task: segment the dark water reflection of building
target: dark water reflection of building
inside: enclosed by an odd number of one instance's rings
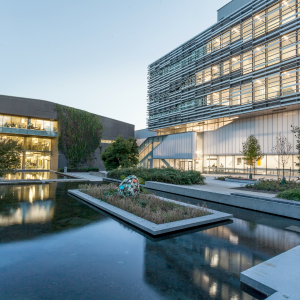
[[[199,299],[248,300],[256,299],[241,290],[239,277],[241,272],[293,247],[300,245],[300,235],[288,231],[259,224],[255,224],[241,219],[234,219],[232,224],[217,227],[158,242],[147,240],[145,250],[145,281],[164,295],[175,290],[180,295],[178,299]]]
[[[77,200],[65,196],[68,188],[76,188],[77,184],[62,185],[55,183],[49,184],[26,185],[12,186],[0,186],[0,241],[4,242],[27,239],[41,235],[85,225],[97,220],[107,218],[101,215],[96,211],[88,207]]]

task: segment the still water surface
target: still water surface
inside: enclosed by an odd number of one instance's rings
[[[239,276],[240,272],[249,268],[300,244],[300,234],[285,230],[288,225],[300,226],[298,221],[207,202],[207,207],[234,214],[232,222],[222,223],[209,228],[199,228],[160,238],[154,239],[124,223],[88,206],[67,194],[67,189],[77,188],[78,183],[52,183],[44,185],[12,186],[0,187],[0,294],[2,300],[11,299],[130,299],[203,299],[242,300],[263,299],[266,298],[240,285]],[[171,195],[167,197],[193,203],[202,203],[199,200]]]

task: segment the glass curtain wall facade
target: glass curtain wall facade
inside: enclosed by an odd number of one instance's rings
[[[234,24],[225,18],[187,43],[174,50],[149,66],[148,87],[148,129],[159,131],[167,127],[175,130],[176,126],[193,122],[229,116],[238,113],[250,112],[261,108],[261,105],[275,106],[282,105],[288,97],[292,101],[299,100],[299,66],[298,58],[300,51],[300,21],[298,17],[300,10],[300,0],[288,1],[280,1],[267,7],[254,0],[239,15],[238,21]],[[213,37],[208,41],[207,36]]]
[[[0,135],[0,140],[9,139],[17,140],[21,145],[23,149],[21,156],[22,156],[21,163],[21,169],[41,169],[50,170],[51,144],[51,139],[44,138],[38,137],[34,137],[18,136]]]
[[[147,118],[148,130],[156,131],[158,136],[163,136],[190,131],[203,132],[206,137],[212,132],[231,132],[225,137],[220,134],[219,139],[204,138],[205,143],[222,145],[220,141],[226,139],[233,145],[241,144],[253,132],[258,134],[261,142],[268,138],[269,144],[265,144],[265,157],[255,164],[255,173],[263,175],[280,175],[282,171],[276,155],[271,154],[271,141],[280,132],[278,123],[287,125],[290,131],[291,125],[300,126],[299,122],[286,116],[278,116],[266,126],[279,129],[264,133],[259,132],[257,120],[250,119],[257,116],[270,115],[279,110],[293,111],[292,106],[299,111],[300,95],[300,0],[282,1],[266,1],[252,0],[231,14],[225,17],[206,30],[148,66],[148,99]],[[183,169],[198,169],[206,173],[235,173],[246,174],[250,171],[237,148],[233,151],[225,150],[219,151],[207,146],[194,162],[182,160],[153,160],[153,167],[161,167],[167,161],[170,166]],[[286,167],[288,175],[297,176],[297,161],[296,147]],[[244,117],[249,128],[242,131],[234,122]],[[149,167],[149,163],[145,163],[145,167]],[[290,137],[290,132],[284,132]],[[143,144],[148,143],[148,138]]]

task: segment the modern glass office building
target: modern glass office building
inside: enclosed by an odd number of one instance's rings
[[[10,138],[18,140],[22,146],[22,161],[21,170],[52,170],[56,171],[58,168],[62,168],[68,165],[67,161],[63,153],[58,150],[58,144],[59,126],[57,118],[56,104],[48,101],[7,96],[0,95],[0,140]],[[101,116],[98,116],[103,126],[103,133],[100,146],[94,153],[95,158],[94,162],[94,166],[99,168],[105,170],[101,157],[101,152],[120,135],[126,138],[134,136],[134,125]]]
[[[284,1],[234,0],[218,10],[218,22],[206,30],[148,66],[148,130],[156,132],[157,136],[147,138],[141,146],[140,164],[145,167],[172,166],[188,169],[192,168],[206,172],[248,172],[241,155],[242,144],[250,134],[255,134],[259,141],[265,156],[256,166],[258,174],[275,174],[280,167],[276,156],[272,150],[276,137],[280,132],[285,135],[293,146],[294,154],[289,161],[288,167],[294,171],[297,160],[294,136],[291,131],[291,126],[299,126],[300,108],[299,104],[300,96],[300,0]]]

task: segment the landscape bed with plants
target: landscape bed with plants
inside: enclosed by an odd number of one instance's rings
[[[118,187],[114,184],[90,185],[79,185],[79,190],[84,193],[95,198],[117,207],[144,219],[157,224],[162,224],[177,221],[209,215],[210,213],[205,205],[195,207],[185,206],[171,202],[165,201],[158,197],[151,194],[144,188],[139,194],[134,197],[128,196],[121,196],[118,192]]]
[[[300,182],[299,182],[295,180],[289,180],[284,184],[282,184],[282,180],[280,179],[266,179],[262,178],[264,179],[260,179],[253,184],[247,184],[243,187],[239,188],[240,189],[244,189],[252,191],[266,192],[270,192],[277,193],[275,197],[288,200],[300,201]]]
[[[121,180],[130,175],[134,175],[139,178],[141,185],[146,181],[154,181],[182,185],[190,185],[194,184],[203,185],[205,184],[205,177],[201,175],[201,173],[197,171],[185,171],[172,168],[154,168],[150,169],[140,168],[119,168],[121,169],[116,169],[108,172],[107,177],[110,178],[117,179]]]

